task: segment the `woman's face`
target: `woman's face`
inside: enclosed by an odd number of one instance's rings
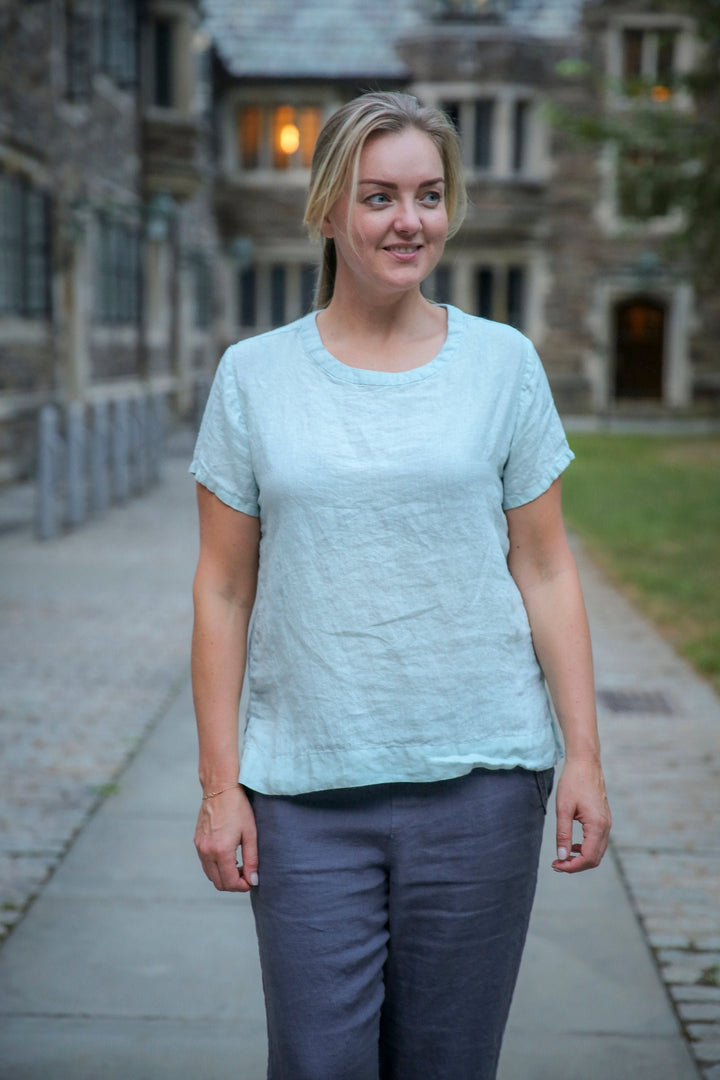
[[[404,292],[416,288],[432,271],[441,257],[448,232],[442,160],[433,140],[417,129],[410,127],[398,133],[384,133],[369,137],[360,155],[356,198],[350,206],[350,181],[323,224],[323,236],[334,238],[337,257],[336,290],[349,287],[367,296]]]

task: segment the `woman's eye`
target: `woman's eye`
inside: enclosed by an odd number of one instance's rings
[[[374,193],[367,197],[366,202],[370,205],[383,205],[389,201],[387,195],[381,192]]]
[[[422,201],[428,205],[435,206],[440,204],[442,200],[441,192],[436,191],[428,191],[423,196]]]

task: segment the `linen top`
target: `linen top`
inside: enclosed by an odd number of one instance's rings
[[[240,771],[241,783],[267,794],[286,794],[397,781],[431,781],[459,776],[477,767],[547,769],[559,758],[560,744],[522,598],[507,568],[508,532],[504,511],[532,501],[546,490],[572,459],[539,356],[528,339],[516,330],[448,307],[448,334],[442,349],[430,362],[402,373],[359,369],[340,362],[323,347],[314,312],[290,324],[230,346],[218,366],[190,467],[194,477],[233,509],[261,518],[258,586],[248,646],[249,693]]]

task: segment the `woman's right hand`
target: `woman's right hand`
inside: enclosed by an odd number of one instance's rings
[[[256,829],[253,811],[247,796],[241,786],[237,785],[211,798],[202,801],[195,832],[194,842],[205,874],[219,891],[247,892],[258,883],[258,862]],[[242,848],[242,865],[238,865],[238,848]]]

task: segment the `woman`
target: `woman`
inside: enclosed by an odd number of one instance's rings
[[[268,1017],[269,1075],[274,1080],[464,1080],[494,1077],[532,904],[545,808],[560,744],[544,688],[548,686],[564,739],[565,761],[557,792],[557,871],[574,874],[600,863],[610,827],[597,734],[589,637],[581,591],[562,523],[559,476],[572,458],[536,352],[517,330],[427,302],[420,289],[464,215],[464,195],[456,134],[444,115],[400,94],[367,94],[340,109],[326,124],[315,150],[305,222],[324,245],[317,313],[229,348],[220,365],[195,451],[202,547],[194,587],[193,675],[203,795],[195,842],[206,874],[219,890],[252,892]],[[250,694],[241,764],[238,759],[238,708],[252,610],[248,666]],[[582,842],[572,844],[573,820],[582,825]]]

